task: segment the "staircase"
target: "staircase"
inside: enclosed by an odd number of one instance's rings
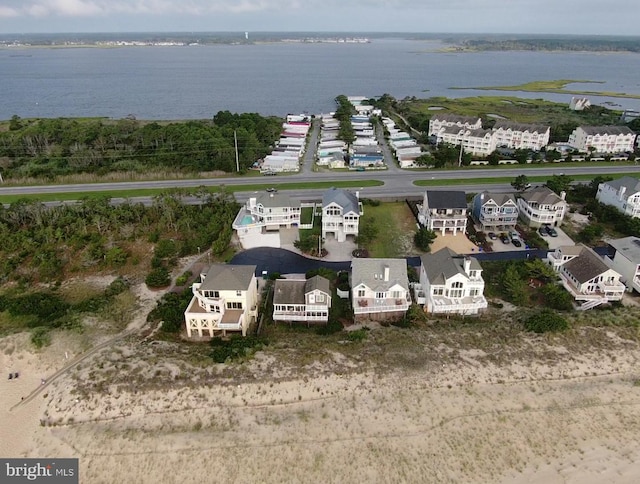
[[[591,300],[585,302],[577,308],[580,310],[588,310],[596,307],[602,304],[607,302],[606,298],[601,298],[597,299]]]

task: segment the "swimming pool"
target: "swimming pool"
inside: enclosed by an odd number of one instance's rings
[[[254,223],[253,217],[249,215],[244,215],[241,221],[241,225],[249,225]]]

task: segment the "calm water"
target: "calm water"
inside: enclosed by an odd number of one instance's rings
[[[398,98],[439,96],[458,97],[490,92],[449,90],[454,86],[512,85],[531,81],[563,78],[606,81],[602,84],[579,86],[587,89],[640,94],[640,55],[621,53],[554,53],[532,52],[441,53],[426,52],[440,45],[430,41],[413,41],[398,39],[379,39],[367,44],[299,44],[225,45],[183,47],[133,47],[109,49],[88,48],[0,50],[0,119],[8,119],[14,114],[25,117],[94,116],[119,118],[132,114],[141,119],[167,119],[208,118],[220,110],[280,115],[303,112],[317,113],[331,111],[337,94],[377,96],[387,92]],[[640,109],[640,100],[599,98],[591,97],[592,102],[612,101],[626,108]],[[519,96],[568,102],[571,96],[535,93],[513,93]]]

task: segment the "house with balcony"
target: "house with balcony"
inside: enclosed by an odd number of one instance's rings
[[[480,117],[471,117],[445,113],[436,113],[431,118],[429,122],[429,129],[428,134],[429,136],[436,135],[440,132],[442,128],[446,128],[455,127],[463,129],[482,129],[482,121]]]
[[[599,153],[612,153],[633,152],[636,138],[636,133],[626,126],[578,126],[572,133],[569,138],[568,142],[573,148],[586,153],[592,151]]]
[[[418,204],[418,219],[421,224],[428,229],[434,231],[439,232],[443,235],[450,233],[456,236],[458,232],[465,233],[467,221],[467,206],[466,195],[464,191],[427,190],[424,195],[422,205]]]
[[[420,283],[414,286],[414,294],[417,302],[423,306],[426,312],[433,313],[470,315],[474,315],[487,308],[488,304],[483,294],[485,285],[482,275],[482,268],[476,258],[457,254],[449,248],[443,248],[438,251],[421,256],[420,276]]]
[[[457,146],[461,146],[464,152],[479,156],[486,156],[492,153],[496,148],[495,138],[492,131],[479,128],[475,129],[465,128],[461,128],[457,126],[442,127],[435,135],[438,143],[445,143]]]
[[[498,120],[495,124],[492,130],[494,135],[496,146],[514,149],[522,149],[526,150],[539,151],[549,144],[550,132],[550,126],[534,125],[518,123],[502,120]]]
[[[411,303],[411,298],[408,279],[406,259],[389,259],[355,258],[351,264],[351,278],[352,304],[355,321],[372,320],[390,321],[401,319],[405,314]]]
[[[486,191],[475,195],[472,204],[472,216],[476,223],[480,225],[482,231],[490,232],[493,231],[508,231],[514,229],[518,218],[518,207],[514,195],[506,193],[491,193]]]
[[[620,280],[621,274],[607,266],[604,260],[590,248],[581,244],[576,246],[563,246],[548,254],[547,260],[553,269],[559,274],[562,285],[572,296],[579,305],[577,309],[586,310],[608,302],[621,300],[625,291],[625,286]]]
[[[640,180],[629,176],[625,176],[616,180],[604,182],[599,184],[596,198],[602,204],[613,206],[626,215],[637,218],[640,217]]]
[[[628,291],[635,291],[640,293],[640,238],[632,236],[608,241],[611,251],[604,259],[605,263],[612,269],[621,275],[620,281],[626,286]]]
[[[228,332],[239,333],[246,337],[248,328],[257,318],[258,297],[256,273],[256,265],[242,265],[212,264],[206,271],[200,274],[200,281],[192,285],[193,296],[185,312],[186,331],[188,337],[219,336],[226,336]]]
[[[560,225],[567,211],[567,204],[565,200],[565,191],[558,195],[547,187],[541,186],[527,191],[521,195],[517,202],[519,215],[526,225],[533,227],[538,227],[545,224],[556,226]]]
[[[315,276],[308,279],[277,279],[274,286],[273,305],[273,320],[277,322],[281,321],[290,323],[299,322],[310,324],[326,324],[328,320],[329,310],[331,306],[331,293],[329,280],[321,276]]]
[[[363,214],[363,208],[362,204],[359,200],[358,191],[354,194],[348,191],[333,187],[324,192],[322,202],[322,234],[323,240],[333,236],[338,242],[345,242],[349,236],[355,237],[358,235],[359,219]]]

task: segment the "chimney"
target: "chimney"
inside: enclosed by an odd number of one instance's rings
[[[390,270],[388,265],[385,265],[384,268],[384,273],[383,278],[384,276],[384,281],[387,282],[389,281],[389,272]]]
[[[356,191],[355,194],[356,197],[359,201],[359,191]]]
[[[622,202],[625,198],[626,187],[624,186],[620,186],[618,194],[620,202],[621,200]]]
[[[561,191],[560,194],[560,198],[563,200],[565,200],[566,196],[566,192],[565,191]]]
[[[469,274],[470,270],[471,260],[469,257],[465,256],[463,262],[463,268],[465,273],[468,274]]]

